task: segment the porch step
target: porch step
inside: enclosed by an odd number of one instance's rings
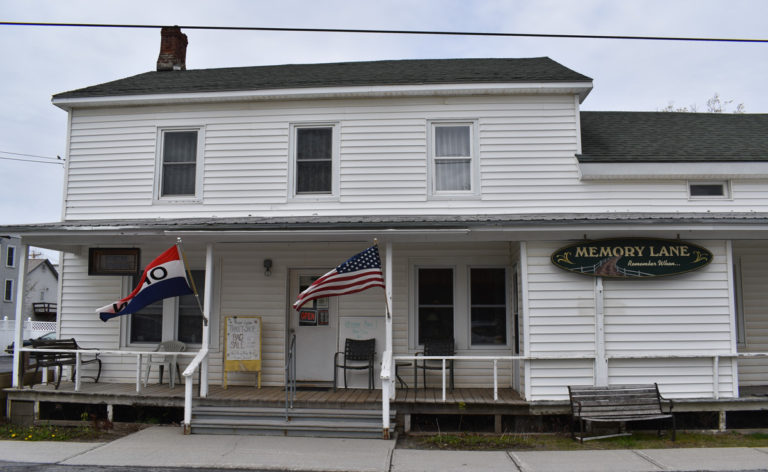
[[[192,409],[191,434],[233,434],[326,437],[357,438],[382,438],[382,418],[380,409],[352,409],[294,408],[289,410],[287,418],[285,408],[221,406],[197,406]],[[395,431],[395,412],[391,412],[390,425],[390,433]]]

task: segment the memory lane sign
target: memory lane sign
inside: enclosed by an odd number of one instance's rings
[[[567,271],[593,276],[634,279],[675,275],[699,269],[710,263],[713,256],[710,251],[700,246],[680,240],[668,240],[648,238],[623,238],[585,241],[564,247],[554,252],[551,257],[552,264]]]

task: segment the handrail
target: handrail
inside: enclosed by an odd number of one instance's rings
[[[296,335],[292,334],[290,339],[288,353],[285,368],[285,387],[286,391],[285,408],[285,412],[286,422],[289,418],[289,409],[292,409],[296,393]]]
[[[209,353],[207,347],[203,346],[184,371],[182,375],[185,377],[185,382],[184,419],[183,428],[184,434],[189,434],[191,429],[192,404],[193,390],[193,386],[194,382],[192,377],[195,371],[202,363]],[[172,371],[170,375],[174,375]]]

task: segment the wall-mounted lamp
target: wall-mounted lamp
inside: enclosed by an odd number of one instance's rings
[[[272,260],[270,259],[265,259],[263,262],[263,266],[265,269],[264,275],[268,277],[271,275]]]

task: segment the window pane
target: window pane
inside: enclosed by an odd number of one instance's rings
[[[179,297],[178,326],[178,330],[177,339],[185,343],[198,344],[202,343],[202,314],[200,308],[204,302],[204,291],[205,271],[199,270],[192,270],[192,276],[199,292],[200,303],[199,305],[194,295],[184,295]]]
[[[331,161],[304,161],[302,162],[297,162],[297,193],[331,193],[332,189],[332,166]]]
[[[178,162],[194,163],[196,161],[197,141],[197,131],[169,131],[164,133],[163,163]]]
[[[164,166],[162,187],[163,189],[162,196],[174,195],[195,195],[195,190],[196,166],[193,164],[168,164]]]
[[[420,345],[428,338],[442,339],[453,338],[454,332],[453,287],[453,269],[419,269],[418,276],[418,341]]]
[[[505,345],[507,341],[507,328],[506,285],[505,268],[478,268],[470,270],[471,340],[471,345]]]
[[[162,187],[161,196],[176,195],[195,195],[197,147],[197,131],[184,131],[182,132],[164,132],[163,152]]]
[[[724,186],[723,184],[690,184],[690,196],[725,196]]]
[[[462,159],[456,159],[452,160],[436,160],[435,165],[435,187],[437,191],[467,191],[471,190],[470,175],[470,161]]]
[[[465,125],[459,126],[437,126],[435,129],[435,157],[470,157],[470,127]]]
[[[332,128],[300,128],[296,130],[297,146],[297,150],[296,154],[297,160],[330,160],[332,157]]]
[[[7,301],[12,301],[13,299],[13,280],[7,280],[5,281],[4,294],[4,300]]]
[[[15,247],[9,247],[11,246],[7,247],[7,252],[6,265],[9,267],[14,267],[15,265]]]
[[[130,315],[130,343],[158,343],[162,341],[162,322],[163,302],[160,300],[143,308],[138,312]]]
[[[332,193],[332,168],[333,128],[329,127],[321,128],[296,128],[296,193]]]

